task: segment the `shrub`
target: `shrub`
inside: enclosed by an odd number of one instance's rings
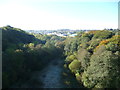
[[[75,74],[77,80],[79,80],[77,81],[81,83],[81,80],[82,76],[78,73]]]
[[[77,73],[75,72],[81,68],[81,64],[80,63],[78,60],[76,60],[72,61],[69,65],[69,69],[74,73]]]
[[[67,62],[71,62],[75,59],[76,59],[75,55],[69,55],[71,56],[67,56],[66,60]]]

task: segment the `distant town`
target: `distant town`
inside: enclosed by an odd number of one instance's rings
[[[78,32],[86,32],[86,33],[91,30],[78,30],[64,29],[59,29],[57,30],[24,30],[27,32],[31,34],[36,34],[49,35],[55,35],[63,37],[68,37],[66,36],[72,37],[76,36]],[[107,30],[117,30],[115,29],[104,29]],[[94,31],[95,31],[95,30],[94,29]]]

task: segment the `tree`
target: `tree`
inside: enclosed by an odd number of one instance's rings
[[[105,30],[101,30],[97,32],[96,32],[93,37],[92,39],[105,39],[113,37],[112,36],[112,31]]]
[[[80,61],[76,60],[74,60],[69,64],[69,68],[73,73],[77,73],[77,70],[81,70],[80,69],[81,66]]]
[[[86,70],[89,65],[90,61],[90,58],[91,54],[85,49],[79,49],[78,53],[77,54],[77,58],[81,63],[82,68],[85,70]]]
[[[86,69],[88,70],[84,72],[82,76],[82,81],[84,85],[85,86],[89,88],[110,88],[114,87],[115,88],[120,86],[120,71],[119,67],[120,63],[118,59],[118,56],[114,54],[110,51],[106,51],[106,50],[102,52],[98,54],[99,53],[94,53],[91,58],[90,60],[91,62],[90,61],[90,66]]]
[[[71,62],[76,59],[76,56],[74,55],[69,55],[71,56],[67,56],[66,59],[67,62]]]

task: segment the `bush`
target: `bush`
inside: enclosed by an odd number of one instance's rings
[[[69,65],[69,69],[74,73],[77,73],[75,72],[81,68],[81,64],[80,63],[78,60],[76,60],[72,61]]]
[[[81,80],[82,76],[78,73],[75,74],[77,80],[79,80],[77,81],[81,83]]]
[[[66,60],[67,62],[71,62],[76,59],[75,55],[69,55],[71,56],[67,56]]]

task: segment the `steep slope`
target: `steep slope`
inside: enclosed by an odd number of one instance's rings
[[[3,46],[2,44],[3,48],[2,48],[4,52],[5,48],[7,48],[9,44],[13,44],[24,43],[24,44],[31,43],[36,41],[40,43],[41,43],[41,41],[37,39],[32,35],[31,35],[20,29],[9,26],[4,26],[6,27],[1,27],[0,30],[2,30],[2,42]]]

